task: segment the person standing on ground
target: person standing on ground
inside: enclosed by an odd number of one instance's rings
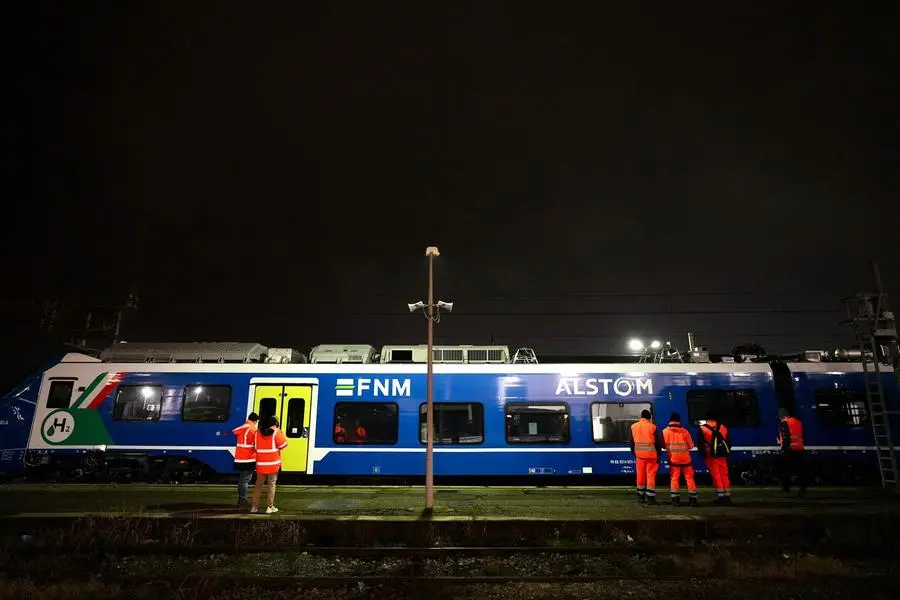
[[[657,504],[656,497],[656,479],[662,447],[662,442],[656,425],[652,423],[650,411],[645,409],[641,413],[641,418],[631,426],[630,447],[636,458],[636,481],[638,501],[652,505]]]
[[[700,428],[697,440],[699,450],[703,457],[711,476],[716,495],[714,503],[728,505],[732,504],[728,463],[727,458],[730,453],[731,445],[727,427],[718,421],[716,413],[710,411],[707,415],[707,420]]]
[[[796,475],[798,479],[800,497],[806,493],[807,481],[807,471],[802,422],[795,417],[791,416],[785,408],[779,409],[780,427],[778,442],[781,447],[782,454],[781,461],[781,480],[782,492],[790,493],[792,475]]]
[[[667,449],[670,468],[670,490],[672,504],[676,506],[680,505],[680,478],[683,473],[689,492],[689,506],[697,506],[697,492],[690,451],[695,445],[689,432],[681,426],[679,413],[673,412],[670,417],[670,421],[662,434],[666,451]]]
[[[254,474],[256,461],[255,440],[259,418],[255,412],[251,412],[248,416],[246,422],[232,431],[237,438],[234,457],[234,468],[239,473],[238,488],[238,507],[242,506],[247,503],[248,497],[249,484]]]
[[[288,446],[286,436],[279,428],[279,423],[275,417],[267,417],[257,433],[255,445],[256,455],[256,469],[257,477],[252,499],[250,513],[257,513],[261,494],[264,483],[268,486],[266,514],[271,514],[279,511],[274,505],[277,477],[281,467],[281,451]]]

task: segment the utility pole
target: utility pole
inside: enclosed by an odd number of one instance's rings
[[[433,325],[440,321],[439,309],[443,308],[448,311],[452,311],[453,303],[438,301],[435,305],[433,289],[433,272],[434,258],[440,255],[438,248],[434,246],[428,246],[425,252],[428,262],[427,304],[420,301],[414,304],[407,304],[410,312],[420,309],[425,309],[427,321],[427,347],[426,398],[426,427],[425,496],[425,514],[433,513],[434,497],[433,472]]]

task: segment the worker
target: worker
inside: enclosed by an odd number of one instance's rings
[[[356,424],[354,432],[357,443],[364,443],[366,440],[367,434],[366,430],[358,419],[354,422]]]
[[[778,442],[782,450],[781,465],[781,483],[783,492],[789,493],[791,485],[791,476],[796,475],[798,479],[800,497],[806,493],[807,482],[806,461],[802,422],[795,417],[791,416],[785,408],[779,409],[780,427]]]
[[[339,416],[334,429],[334,439],[335,443],[340,444],[346,443],[346,432],[342,424],[342,420]]]
[[[679,413],[673,412],[670,417],[669,425],[662,432],[665,449],[668,453],[668,457],[670,469],[670,483],[671,503],[676,506],[680,505],[680,478],[683,473],[689,493],[689,506],[697,506],[697,492],[690,451],[695,445],[689,432],[681,426]]]
[[[234,457],[234,468],[239,473],[238,486],[238,507],[243,506],[247,501],[249,484],[254,474],[256,461],[255,440],[259,418],[256,412],[251,412],[244,424],[231,431],[237,438]]]
[[[700,428],[697,441],[698,450],[703,457],[711,476],[716,495],[714,503],[728,505],[732,504],[728,464],[727,460],[731,445],[727,427],[718,421],[717,414],[712,411],[708,411],[706,421]]]
[[[286,436],[279,428],[279,423],[275,417],[267,417],[261,425],[256,437],[255,447],[256,453],[256,469],[257,477],[254,489],[250,513],[257,514],[261,492],[264,484],[268,486],[266,515],[278,512],[278,510],[274,505],[277,477],[281,467],[281,451],[288,446]]]
[[[641,411],[640,420],[631,425],[630,447],[636,458],[636,479],[638,502],[657,505],[656,496],[656,477],[658,470],[662,444],[657,427],[651,420],[652,416],[649,410]]]

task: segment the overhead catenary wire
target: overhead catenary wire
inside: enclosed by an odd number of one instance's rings
[[[453,317],[489,317],[493,318],[508,317],[579,317],[602,316],[657,316],[680,315],[743,315],[776,314],[840,314],[840,308],[766,308],[744,309],[705,309],[641,310],[578,310],[566,311],[562,310],[550,311],[480,311],[466,312],[462,310],[454,309]],[[331,312],[321,315],[331,317],[408,317],[408,311],[403,312],[399,311],[369,311]]]

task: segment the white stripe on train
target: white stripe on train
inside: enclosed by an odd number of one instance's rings
[[[489,448],[475,446],[468,448],[434,448],[435,453],[526,453],[530,452],[551,453],[580,452],[631,452],[628,447],[549,448],[545,447],[517,448]],[[226,451],[233,455],[235,451],[233,447],[217,446],[164,446],[142,445],[111,445],[97,446],[68,445],[62,446],[31,447],[32,450],[139,450],[162,451]],[[401,453],[424,453],[426,448],[364,447],[342,447],[309,448],[310,453],[325,454],[332,452]],[[875,450],[875,446],[807,446],[806,450],[817,451],[831,450],[838,451],[862,451]],[[736,446],[731,450],[744,452],[765,451],[777,451],[781,448],[777,446]]]

